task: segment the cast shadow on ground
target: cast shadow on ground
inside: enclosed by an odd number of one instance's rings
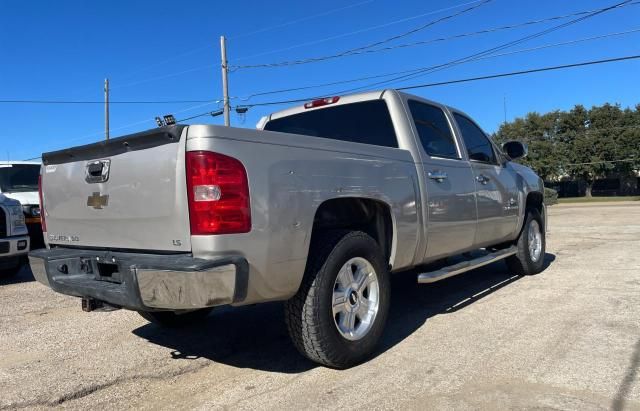
[[[4,277],[0,274],[0,286],[35,281],[35,279],[28,264],[27,264],[22,267],[19,273],[9,277]]]
[[[204,323],[181,329],[163,329],[153,324],[147,324],[132,331],[135,335],[171,350],[171,356],[176,359],[205,358],[235,367],[287,373],[298,373],[314,368],[315,364],[303,358],[290,342],[284,321],[282,303],[267,303],[253,306],[217,309]],[[415,273],[403,273],[392,276],[392,302],[389,318],[383,339],[375,355],[380,355],[408,337],[431,317],[460,310],[521,278],[511,273],[503,262],[498,262],[461,275],[429,285],[417,285]],[[555,255],[547,253],[545,257],[545,270],[555,259]]]
[[[614,411],[622,411],[625,407],[625,402],[633,387],[633,383],[637,375],[640,368],[640,338],[636,343],[631,357],[629,365],[627,368],[623,379],[619,386],[613,402],[611,408]]]

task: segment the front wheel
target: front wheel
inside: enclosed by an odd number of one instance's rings
[[[203,320],[210,314],[213,308],[206,308],[188,312],[160,311],[137,311],[141,316],[148,321],[157,325],[168,328],[177,328],[187,326]]]
[[[313,361],[334,368],[346,368],[364,360],[372,354],[382,334],[390,306],[390,289],[389,274],[383,255],[376,241],[363,232],[332,231],[319,234],[313,240],[303,281],[297,294],[285,304],[287,326],[295,346],[302,354]]]
[[[546,245],[544,226],[542,218],[537,210],[532,209],[527,211],[524,225],[517,242],[517,253],[506,259],[507,265],[514,274],[523,275],[531,275],[539,273],[543,270]]]

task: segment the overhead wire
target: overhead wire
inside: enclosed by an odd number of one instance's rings
[[[367,27],[353,31],[330,36],[323,38],[293,45],[283,48],[264,51],[256,54],[238,57],[233,59],[233,61],[240,61],[263,56],[291,50],[298,48],[316,45],[321,43],[346,37],[371,31],[401,23],[421,18],[426,16],[431,15],[476,3],[484,0],[474,0],[468,2],[439,9],[420,14],[415,14],[411,16],[404,18],[381,24]]]
[[[105,104],[105,101],[93,100],[49,100],[27,99],[0,99],[0,104]],[[144,100],[122,101],[109,101],[109,104],[176,104],[199,103],[217,103],[222,102],[222,99],[218,99],[214,100]]]
[[[425,68],[414,69],[369,76],[333,82],[268,91],[253,94],[243,97],[231,97],[231,99],[236,99],[244,101],[261,96],[309,89],[356,82],[406,73],[415,73]],[[640,32],[640,28],[630,30],[605,34],[544,45],[502,53],[484,56],[473,61],[495,58],[541,50],[556,47],[576,44],[589,41],[631,34]],[[0,103],[8,104],[12,103],[19,104],[104,104],[104,101],[68,100],[42,100],[30,99],[12,100],[0,99]],[[154,100],[110,101],[110,104],[172,104],[195,103],[217,103],[222,102],[222,99],[214,100]]]
[[[572,68],[617,62],[640,59],[640,54],[604,59],[587,61],[576,63],[552,66],[494,74],[483,76],[478,76],[452,80],[437,82],[420,84],[395,88],[398,90],[407,90],[419,88],[433,87],[438,86],[484,80],[521,75]],[[243,105],[243,107],[252,107],[265,106],[305,102],[318,97],[312,96],[312,97],[275,101],[260,102]]]
[[[123,84],[114,84],[110,89],[118,89],[135,86],[155,81],[163,80],[174,77],[203,70],[219,67],[219,64],[209,64],[201,66],[189,68],[175,72],[130,82]],[[391,25],[444,11],[487,0],[475,0],[463,4],[452,6],[411,17],[376,26],[369,27],[355,32],[346,33],[339,35],[333,37],[339,38],[384,27]],[[308,45],[317,44],[326,41],[332,38],[326,38],[324,39],[292,46],[286,48],[264,52],[251,56],[247,56],[234,59],[234,61],[238,61],[254,57],[271,54],[278,52],[285,51]],[[209,47],[207,46],[183,53],[184,55]],[[234,70],[231,66],[230,71]],[[138,71],[144,71],[144,68]],[[172,60],[165,60],[168,62]]]
[[[406,70],[393,72],[375,75],[356,78],[338,81],[281,89],[272,90],[256,93],[242,97],[233,97],[231,98],[247,101],[253,98],[266,95],[279,94],[288,92],[305,90],[330,86],[335,85],[353,83],[377,78],[381,78],[401,74],[412,73],[416,73],[426,68],[430,68],[434,66],[429,66]],[[544,49],[575,44],[590,41],[606,38],[625,35],[640,32],[640,28],[621,32],[609,33],[601,35],[560,42],[502,53],[485,56],[473,61],[496,58],[511,55],[536,51]]]
[[[105,131],[97,131],[83,136],[70,139],[56,141],[56,143],[70,143],[78,141],[86,140],[95,137],[102,136]],[[155,118],[148,118],[130,123],[114,128],[110,128],[110,132],[126,129],[134,126],[150,122],[155,122]],[[215,101],[202,103],[192,106],[173,112],[173,114],[177,114],[187,112],[207,105],[221,103],[220,99]],[[60,144],[58,144],[45,146],[44,148],[51,148]],[[23,160],[28,161],[41,158],[40,156],[34,158]],[[179,121],[185,121],[183,119]]]
[[[272,26],[246,33],[243,33],[229,37],[228,39],[231,40],[247,37],[256,34],[270,31],[276,29],[296,24],[301,22],[328,15],[340,11],[364,5],[372,2],[375,0],[366,0],[360,2],[332,9],[313,15],[294,20],[278,25]],[[170,57],[164,60],[139,68],[120,77],[121,78],[130,78],[139,73],[171,62],[183,57],[208,49],[213,49],[212,44],[208,44],[185,51],[178,51],[178,54],[174,54]],[[137,82],[131,82],[123,85],[117,85],[111,88],[119,88],[142,84]],[[182,71],[175,75],[187,73],[193,71],[189,70],[187,71]],[[157,79],[170,78],[161,76]]]
[[[395,45],[379,48],[367,49],[348,52],[344,52],[328,55],[295,60],[290,60],[272,63],[268,63],[249,65],[244,65],[234,66],[238,69],[253,68],[272,68],[306,64],[320,62],[343,57],[384,52],[442,42],[502,31],[525,27],[533,25],[545,23],[588,14],[598,10],[596,9],[555,16],[518,23],[489,28],[471,32],[425,40]],[[623,6],[639,5],[640,1],[634,1]]]
[[[631,2],[633,0],[626,0],[610,6],[599,9],[589,14],[552,27],[484,50],[473,54],[444,63],[425,68],[414,73],[404,75],[351,89],[339,91],[338,94],[342,94],[370,88],[374,86],[413,79],[428,74],[439,71],[461,64],[477,60],[518,44],[543,36],[561,29],[581,22],[620,7]]]
[[[378,41],[354,48],[349,49],[333,55],[332,56],[319,58],[325,60],[331,58],[336,58],[363,51],[369,49],[409,36],[433,26],[442,22],[450,20],[479,8],[493,1],[494,0],[482,0],[482,1],[460,11],[439,18],[428,22],[412,29],[396,35]],[[293,62],[284,62],[267,64],[243,65],[230,66],[235,69],[240,69],[266,67],[275,67],[284,65],[303,64],[314,61],[320,61],[317,59],[306,59],[308,60],[291,63]]]
[[[332,9],[313,15],[304,17],[279,24],[237,35],[227,38],[230,40],[235,40],[270,31],[293,25],[319,17],[327,16],[336,12],[345,10],[361,6],[367,4],[371,3],[375,0],[366,0]]]

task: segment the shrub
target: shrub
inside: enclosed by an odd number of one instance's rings
[[[544,203],[547,205],[553,205],[558,203],[558,194],[556,190],[549,188],[545,187],[544,192]]]

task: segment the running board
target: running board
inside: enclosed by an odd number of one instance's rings
[[[511,247],[493,252],[486,255],[452,265],[435,271],[419,274],[417,279],[418,283],[432,283],[472,270],[506,258],[517,253],[517,247],[511,245]]]

